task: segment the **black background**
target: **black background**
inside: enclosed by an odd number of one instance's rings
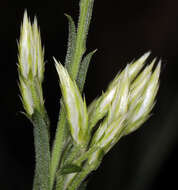
[[[178,69],[178,2],[173,0],[127,1],[109,0],[99,0],[95,2],[93,17],[88,38],[87,49],[87,53],[97,47],[98,51],[92,60],[88,73],[85,89],[86,102],[89,103],[106,88],[108,83],[112,80],[116,73],[134,58],[137,58],[150,49],[152,52],[151,58],[156,56],[162,59],[161,85],[157,98],[157,102],[153,112],[153,116],[145,123],[143,127],[136,132],[122,139],[109,153],[104,159],[99,169],[89,176],[89,183],[88,190],[94,189],[111,190],[143,190],[168,189],[177,188],[178,133],[177,125],[178,121]],[[19,97],[17,67],[17,40],[19,37],[19,30],[25,8],[11,8],[0,5],[0,108],[1,112],[0,119],[1,124],[0,131],[0,189],[5,190],[30,190],[32,185],[33,172],[34,168],[34,155],[32,127],[29,121],[19,112],[23,110]],[[61,0],[57,3],[52,5],[52,1],[47,4],[41,4],[46,8],[27,8],[30,17],[37,16],[41,31],[43,43],[45,47],[45,52],[46,68],[44,86],[44,93],[46,104],[52,123],[51,131],[54,136],[55,127],[57,120],[59,107],[60,91],[58,84],[58,78],[55,69],[52,57],[55,57],[63,62],[65,57],[67,38],[68,25],[64,13],[71,14],[76,22],[78,17],[78,1],[70,0]]]

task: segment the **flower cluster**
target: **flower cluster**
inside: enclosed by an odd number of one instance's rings
[[[18,47],[19,52],[18,59],[19,85],[21,95],[21,99],[27,116],[34,125],[34,139],[36,158],[36,162],[33,189],[50,190],[54,189],[59,190],[77,190],[79,186],[83,189],[81,185],[86,186],[83,182],[87,175],[99,166],[103,157],[122,137],[127,135],[138,129],[149,117],[152,109],[155,103],[155,99],[159,86],[159,80],[161,65],[161,60],[155,67],[156,58],[148,65],[145,64],[150,54],[150,51],[137,60],[129,64],[119,73],[109,85],[107,89],[101,96],[94,99],[88,107],[86,102],[81,93],[82,93],[86,77],[88,67],[91,59],[95,51],[91,52],[84,57],[86,42],[92,11],[94,0],[80,0],[80,14],[77,29],[72,18],[68,14],[67,16],[69,23],[69,35],[67,53],[64,66],[54,59],[59,78],[62,95],[60,112],[55,137],[52,148],[50,150],[50,122],[44,103],[42,88],[42,84],[44,76],[44,50],[42,46],[40,34],[37,23],[37,19],[31,24],[26,11],[24,15]]]
[[[154,59],[151,63],[144,68],[145,62],[150,53],[146,53],[139,59],[132,63],[127,65],[125,69],[119,74],[115,78],[111,83],[105,93],[104,93],[90,104],[87,110],[85,99],[83,100],[79,90],[75,82],[70,77],[66,69],[61,64],[56,61],[56,66],[60,80],[60,84],[67,115],[67,117],[70,127],[71,135],[75,143],[81,146],[85,146],[90,142],[90,147],[97,146],[106,154],[118,141],[123,136],[127,135],[140,127],[149,117],[154,104],[159,85],[159,79],[161,63],[159,62],[153,72],[153,67],[156,60]],[[93,136],[91,134],[93,128],[99,124],[99,126]]]

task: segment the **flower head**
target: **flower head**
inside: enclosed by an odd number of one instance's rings
[[[29,19],[28,20],[27,12],[25,12],[24,15],[23,23],[21,27],[21,31],[20,38],[18,46],[19,50],[18,62],[19,80],[19,86],[21,93],[22,101],[27,114],[27,115],[31,116],[33,113],[35,108],[36,109],[40,110],[43,108],[44,104],[42,93],[42,84],[44,73],[44,52],[41,44],[41,40],[40,33],[38,29],[36,17],[34,20],[34,22],[32,25],[31,23]]]
[[[149,117],[152,109],[155,103],[155,97],[157,93],[159,86],[159,78],[161,65],[160,61],[153,73],[152,70],[153,66],[156,60],[154,59],[150,65],[146,66],[144,70],[138,75],[138,73],[133,75],[129,74],[131,70],[135,73],[134,66],[135,63],[128,65],[114,80],[109,87],[109,92],[114,91],[112,98],[108,103],[108,112],[93,136],[91,143],[91,147],[96,145],[100,146],[102,150],[106,153],[115,145],[122,136],[127,135],[132,132],[139,128]],[[142,67],[140,65],[139,71]]]

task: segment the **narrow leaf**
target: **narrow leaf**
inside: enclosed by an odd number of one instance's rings
[[[86,55],[86,58],[85,56],[82,62],[81,62],[77,78],[77,84],[81,93],[82,93],[84,86],[84,85],[86,78],[87,73],[90,61],[92,57],[97,50],[95,50]]]
[[[71,16],[66,14],[64,15],[67,17],[69,24],[69,29],[68,42],[67,53],[65,61],[65,66],[68,71],[70,75],[71,76],[72,76],[71,71],[71,66],[72,62],[75,49],[76,39],[76,29],[75,24]]]

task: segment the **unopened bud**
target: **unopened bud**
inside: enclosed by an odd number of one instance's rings
[[[35,109],[43,111],[44,104],[42,92],[42,84],[44,72],[44,55],[43,50],[41,44],[41,39],[39,31],[37,26],[37,22],[36,18],[32,26],[31,23],[28,18],[27,13],[26,11],[24,14],[23,25],[22,23],[20,38],[18,46],[19,50],[18,62],[19,80],[19,85],[21,93],[23,105],[27,113],[30,117],[33,113]]]
[[[78,88],[75,82],[70,77],[66,69],[60,64],[55,60],[56,66],[57,71],[60,79],[60,85],[63,98],[67,114],[67,117],[70,127],[71,134],[73,138],[75,143],[82,146],[85,146],[88,141],[89,136],[88,125],[88,118],[87,107],[84,99],[84,102]]]
[[[155,62],[155,58],[151,64],[146,67],[131,83],[129,75],[130,67],[132,67],[132,64],[127,66],[121,74],[116,87],[116,82],[114,86],[117,89],[114,89],[115,93],[108,105],[108,114],[102,122],[96,131],[92,139],[90,147],[99,146],[104,153],[107,153],[118,141],[122,136],[127,135],[132,132],[139,128],[149,117],[152,109],[154,105],[155,97],[157,93],[159,85],[159,79],[161,63],[159,62],[154,72],[152,74],[152,69]],[[99,154],[95,153],[91,156],[91,160],[95,158]]]
[[[116,90],[119,85],[121,79],[122,79],[125,72],[125,68],[121,73],[117,74],[117,75],[114,79],[109,85],[107,90],[106,91],[102,96],[97,99],[96,99],[90,104],[88,109],[90,110],[89,115],[89,124],[90,128],[93,128],[99,120],[100,120],[107,114],[109,110],[109,106],[113,100]],[[149,57],[150,53],[150,52],[146,53],[142,56],[142,57],[135,61],[127,67],[128,79],[131,84],[135,78],[143,67],[147,58]]]
[[[149,81],[147,86],[143,94],[137,101],[132,104],[134,105],[130,105],[130,108],[128,112],[127,121],[127,125],[126,129],[125,134],[126,135],[134,131],[142,124],[147,120],[152,109],[154,105],[155,97],[157,93],[159,86],[159,79],[161,64],[161,62],[159,62]]]
[[[132,82],[144,66],[145,65],[145,61],[146,61],[150,54],[150,52],[146,53],[137,60],[130,64],[128,71],[128,74],[130,82]],[[110,89],[117,85],[118,82],[122,76],[124,72],[124,69],[121,73],[117,74],[117,75],[114,79],[109,85],[108,89]]]

